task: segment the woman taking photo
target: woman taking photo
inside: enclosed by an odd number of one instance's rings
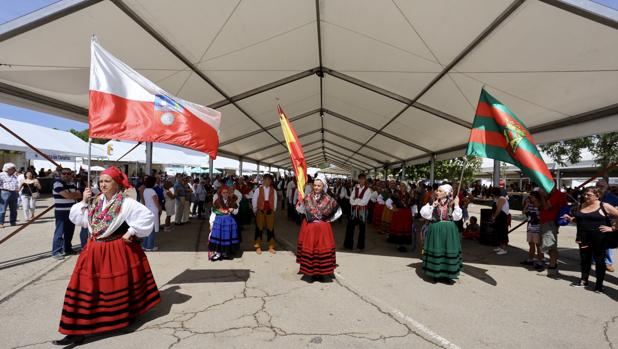
[[[93,198],[91,189],[87,188],[83,194],[83,201],[72,206],[69,217],[76,225],[88,228],[90,233],[89,240],[85,249],[79,255],[66,291],[59,328],[59,332],[66,335],[63,339],[52,342],[57,345],[78,345],[83,343],[86,335],[116,330],[126,327],[138,316],[146,312],[160,302],[159,292],[146,256],[136,239],[147,237],[153,230],[155,217],[148,208],[123,194],[125,189],[131,186],[125,174],[115,167],[110,167],[101,173],[98,186],[103,194]]]
[[[576,241],[579,245],[581,269],[581,279],[571,285],[576,287],[589,286],[589,278],[593,257],[596,264],[595,272],[596,276],[596,280],[594,291],[598,293],[603,292],[603,283],[606,271],[605,258],[605,251],[607,248],[606,233],[604,227],[611,226],[610,216],[618,217],[618,210],[609,204],[600,202],[600,193],[597,188],[589,187],[584,190],[582,196],[583,202],[580,208],[573,216],[567,215],[561,217],[570,222],[575,221],[577,226]]]
[[[33,171],[29,170],[25,173],[25,178],[21,185],[20,193],[25,220],[28,221],[34,217],[34,213],[36,208],[36,199],[40,196],[39,192],[41,188],[39,181],[35,177]]]

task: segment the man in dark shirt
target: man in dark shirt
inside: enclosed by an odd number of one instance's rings
[[[71,242],[75,229],[75,225],[70,221],[69,217],[70,209],[82,196],[73,182],[72,171],[67,168],[60,169],[60,178],[54,182],[53,189],[53,196],[55,207],[55,220],[56,226],[53,238],[52,249],[52,257],[56,259],[63,259],[65,255],[73,254],[77,253],[72,248]]]

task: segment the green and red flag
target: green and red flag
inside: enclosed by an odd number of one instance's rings
[[[296,177],[296,182],[300,198],[304,198],[304,189],[307,178],[307,167],[302,146],[296,132],[280,105],[278,105],[277,110],[280,118],[281,126],[286,143],[289,152]]]
[[[509,163],[516,166],[533,181],[537,183],[547,192],[551,192],[554,186],[553,178],[545,162],[538,151],[535,141],[525,125],[513,112],[483,89],[482,89],[476,112],[474,121],[469,140],[466,155],[489,158]]]

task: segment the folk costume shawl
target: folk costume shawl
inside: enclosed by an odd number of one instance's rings
[[[305,197],[303,201],[307,222],[320,221],[330,221],[337,212],[339,208],[339,206],[336,200],[323,192],[318,194],[313,192]]]
[[[96,239],[103,239],[112,235],[125,221],[129,227],[128,231],[139,238],[149,236],[153,229],[155,217],[150,210],[145,206],[124,194],[124,193],[115,195],[109,202],[104,195],[99,195],[96,200],[92,208],[89,208],[86,203],[82,202],[73,205],[69,214],[69,218],[75,225],[88,228],[92,236],[96,232]],[[91,226],[91,216],[93,224]]]

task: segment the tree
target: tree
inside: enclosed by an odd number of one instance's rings
[[[86,142],[88,142],[89,134],[89,129],[87,129],[80,131],[74,129],[70,129],[69,132],[75,135]],[[108,140],[102,139],[92,138],[92,142],[96,144],[103,144],[107,143]]]
[[[439,161],[436,161],[435,166],[435,179],[440,180],[444,179],[450,182],[458,182],[460,178],[462,169],[465,163],[466,157],[457,157],[457,158]],[[408,166],[406,168],[406,177],[414,181],[428,179],[430,175],[431,164],[429,162],[421,164]],[[474,174],[479,171],[483,159],[475,157],[467,157],[468,162],[465,171],[464,170],[463,182],[470,183],[474,180]]]
[[[567,140],[549,143],[539,146],[546,153],[559,165],[564,166],[577,163],[581,161],[581,154],[583,150],[587,149],[591,152],[595,159],[596,164],[602,168],[605,168],[618,161],[618,152],[615,150],[618,149],[618,131],[600,135],[595,135],[578,139]]]

